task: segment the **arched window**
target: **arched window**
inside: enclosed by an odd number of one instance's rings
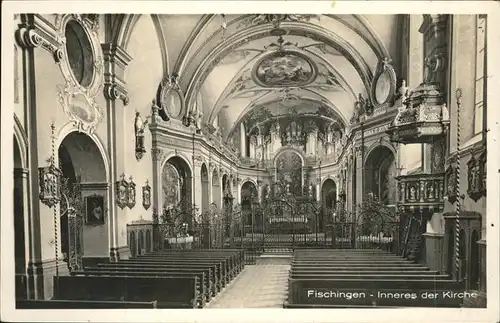
[[[486,43],[486,36],[487,20],[486,15],[478,15],[476,21],[476,67],[475,90],[475,99],[474,122],[474,134],[480,134],[483,130],[483,112],[486,107],[485,105],[486,93],[486,84],[487,80],[486,75]]]

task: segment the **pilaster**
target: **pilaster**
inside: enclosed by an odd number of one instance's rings
[[[128,238],[126,233],[127,215],[127,208],[122,208],[118,207],[116,199],[117,185],[121,174],[126,174],[128,155],[130,148],[130,144],[127,140],[128,136],[125,130],[129,128],[126,107],[129,103],[129,99],[124,80],[125,68],[132,59],[128,53],[122,48],[114,44],[107,43],[102,45],[104,57],[104,95],[106,99],[108,134],[108,145],[111,157],[110,168],[110,187],[109,192],[110,208],[109,217],[110,239],[111,243],[110,250],[110,256],[113,260],[128,256],[128,248],[124,248],[128,245]]]

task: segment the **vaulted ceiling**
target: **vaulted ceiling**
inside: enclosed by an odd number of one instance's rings
[[[178,74],[178,81],[186,100],[188,110],[197,106],[203,113],[203,123],[218,126],[227,138],[244,122],[248,130],[272,120],[288,117],[312,118],[321,123],[335,122],[341,127],[346,125],[352,114],[358,95],[369,98],[371,81],[379,62],[385,58],[392,60],[393,66],[397,69],[394,59],[397,55],[399,20],[397,15],[260,15],[161,15],[157,17],[166,50],[164,56],[168,73]]]

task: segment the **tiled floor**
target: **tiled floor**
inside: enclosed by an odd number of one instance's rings
[[[210,308],[282,308],[283,302],[286,300],[288,291],[288,276],[290,265],[280,264],[268,264],[271,262],[266,262],[255,265],[247,265],[243,271],[205,307]]]

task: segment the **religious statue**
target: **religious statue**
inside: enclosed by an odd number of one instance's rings
[[[190,112],[192,118],[195,125],[196,131],[199,134],[201,134],[202,122],[203,113],[197,109],[199,108],[197,106],[196,109]]]
[[[449,115],[449,111],[445,102],[442,106],[441,122],[442,121],[449,121],[450,116]]]
[[[416,190],[414,186],[411,186],[410,189],[410,200],[416,200]]]
[[[269,199],[270,197],[270,188],[269,184],[266,184],[264,188],[264,199]]]
[[[314,198],[314,186],[312,182],[310,182],[308,190],[308,193],[310,198]]]
[[[399,95],[399,99],[404,103],[408,97],[409,92],[409,88],[406,85],[406,80],[403,79],[400,87],[398,91]]]
[[[432,183],[428,183],[427,190],[427,198],[430,199],[434,199],[434,185]]]
[[[148,122],[148,120],[143,121],[141,117],[139,112],[136,112],[136,115],[134,125],[136,143],[135,148],[136,159],[139,160],[141,159],[146,151],[145,147],[144,136],[144,129]]]
[[[290,188],[290,184],[291,183],[287,182],[285,188],[285,193],[287,194],[291,194]]]

